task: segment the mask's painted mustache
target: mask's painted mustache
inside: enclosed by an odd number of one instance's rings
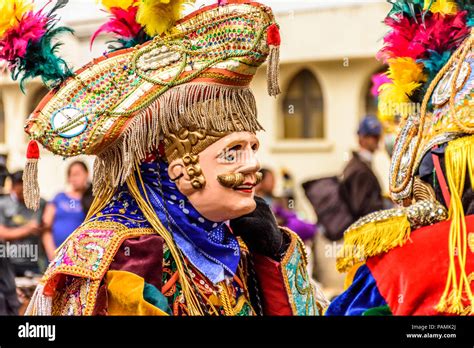
[[[217,177],[219,183],[223,186],[227,188],[231,188],[234,189],[244,184],[245,180],[245,175],[242,173],[230,173],[226,174],[222,174]],[[255,175],[256,177],[254,185],[255,185],[259,184],[262,180],[264,175],[260,172],[256,172]]]

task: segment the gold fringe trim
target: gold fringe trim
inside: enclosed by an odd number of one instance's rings
[[[449,264],[448,275],[444,292],[436,308],[436,310],[442,313],[448,313],[462,315],[470,315],[474,314],[474,297],[471,288],[472,278],[467,276],[466,269],[467,253],[469,248],[468,243],[468,232],[466,229],[466,222],[461,198],[464,191],[464,186],[466,178],[466,171],[468,171],[472,189],[474,189],[474,136],[470,136],[457,139],[449,143],[445,153],[445,160],[447,179],[451,197],[449,211],[449,217],[451,221],[449,237]],[[469,304],[465,305],[463,301],[467,300]]]
[[[25,315],[38,316],[52,316],[52,297],[45,296],[43,292],[44,288],[44,284],[38,284],[25,312]]]
[[[161,96],[145,110],[136,115],[118,139],[108,148],[97,155],[94,166],[93,190],[96,196],[109,194],[111,190],[123,184],[133,171],[135,165],[140,163],[151,150],[158,148],[161,139],[169,134],[174,134],[184,128],[189,129],[205,129],[220,132],[233,132],[237,130],[255,132],[263,129],[257,119],[256,103],[253,95],[249,88],[234,87],[195,83],[175,87]]]
[[[336,267],[338,271],[342,273],[347,271],[356,264],[364,261],[368,258],[374,256],[384,253],[396,247],[404,245],[410,237],[411,230],[410,223],[405,215],[391,217],[387,220],[371,222],[347,231],[344,235],[344,243],[343,248],[338,254],[336,262]]]
[[[279,66],[280,60],[280,46],[270,46],[270,50],[268,59],[267,72],[267,84],[268,92],[270,96],[276,96],[281,93],[279,85],[279,74],[280,70]]]
[[[23,173],[24,197],[26,207],[35,211],[37,211],[39,207],[40,203],[40,190],[38,180],[38,159],[28,159]]]

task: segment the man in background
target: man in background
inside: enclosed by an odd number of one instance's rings
[[[353,216],[354,221],[370,213],[384,208],[384,202],[382,194],[382,190],[377,178],[372,169],[372,165],[374,154],[378,149],[382,133],[382,126],[379,120],[374,116],[368,115],[360,122],[357,134],[359,143],[359,149],[353,152],[353,156],[345,168],[343,172],[341,187],[342,193]]]
[[[9,261],[13,267],[14,272],[16,277],[29,276],[40,273],[40,267],[38,262],[42,255],[39,241],[42,229],[41,224],[43,211],[45,203],[42,199],[39,210],[36,213],[25,206],[23,192],[23,188],[22,171],[17,171],[11,175],[11,189],[10,194],[0,197],[0,242],[4,244],[4,249],[10,250]]]
[[[384,201],[380,184],[372,169],[373,156],[378,149],[382,133],[382,125],[375,116],[367,116],[360,122],[357,133],[360,148],[354,152],[351,159],[344,169],[341,178],[337,180],[337,187],[335,193],[339,196],[334,198],[331,209],[319,207],[319,211],[315,208],[320,224],[326,229],[316,237],[315,250],[315,261],[313,275],[322,285],[328,297],[331,298],[337,295],[343,290],[345,275],[336,272],[336,256],[343,244],[342,236],[345,228],[362,216],[384,208]],[[336,219],[330,221],[345,225],[342,230],[330,229],[322,223],[329,218]],[[322,194],[313,187],[313,194]],[[330,199],[321,202],[329,205]],[[323,214],[330,214],[324,218]],[[321,180],[320,185],[326,182]],[[330,181],[327,185],[334,181]]]
[[[8,258],[3,255],[0,255],[0,315],[19,315],[18,310],[20,306],[17,296],[16,290],[14,269]],[[5,195],[4,188],[6,179],[8,175],[8,171],[6,165],[4,156],[0,155],[0,199]],[[0,226],[0,231],[3,229]]]

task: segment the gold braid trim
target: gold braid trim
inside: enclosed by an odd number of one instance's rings
[[[224,279],[224,281],[221,281],[218,285],[219,297],[221,304],[224,309],[225,315],[228,316],[234,316],[235,314],[234,310],[231,303],[230,298],[226,284]]]

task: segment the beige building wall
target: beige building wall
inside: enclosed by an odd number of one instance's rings
[[[260,137],[262,144],[260,154],[262,165],[278,170],[284,167],[291,171],[297,184],[297,207],[309,218],[314,218],[313,211],[304,197],[300,184],[307,180],[322,176],[339,174],[350,157],[351,150],[357,147],[356,132],[359,120],[365,114],[365,94],[370,85],[370,76],[382,66],[374,57],[381,45],[381,39],[387,30],[381,22],[390,8],[384,3],[367,3],[353,6],[323,9],[297,13],[284,13],[277,15],[282,35],[280,83],[283,93],[294,75],[304,68],[311,70],[319,81],[323,93],[325,134],[325,138],[316,140],[281,140],[283,119],[282,110],[282,95],[276,98],[269,97],[266,92],[266,77],[264,69],[260,70],[253,82],[252,86],[257,98],[259,117],[266,130]],[[389,189],[387,181],[389,162],[388,157],[382,149],[375,157],[375,169],[385,190]]]
[[[305,180],[325,175],[339,174],[349,156],[349,151],[358,145],[355,133],[359,119],[364,113],[365,102],[364,98],[371,74],[381,66],[373,57],[381,45],[381,39],[386,30],[381,22],[388,10],[386,3],[366,3],[340,7],[281,13],[277,15],[281,28],[282,37],[281,58],[281,86],[284,91],[292,77],[303,68],[309,68],[318,79],[322,89],[324,101],[325,140],[283,140],[278,138],[282,132],[281,97],[272,98],[267,95],[265,68],[260,69],[252,85],[257,100],[260,120],[267,131],[259,136],[262,144],[259,157],[263,165],[278,170],[284,167],[292,172],[298,186]],[[29,111],[32,97],[41,85],[37,80],[29,84],[27,94],[23,95],[15,84],[4,74],[0,79],[0,91],[5,106],[6,142],[0,145],[0,151],[8,153],[8,165],[11,170],[23,168],[25,162],[26,138],[23,133],[23,123]],[[99,22],[68,22],[76,31],[76,37],[67,36],[65,45],[61,52],[75,67],[79,67],[94,57],[100,56],[105,48],[105,38],[101,38],[95,43],[93,51],[89,52],[89,39],[92,32],[99,26]],[[39,177],[43,196],[48,199],[64,187],[66,161],[43,150],[39,168]],[[376,157],[376,169],[381,179],[385,184],[388,168],[388,159],[381,151]],[[312,210],[303,198],[302,191],[298,190],[297,205],[308,217],[314,218]],[[86,159],[91,164],[93,159]]]

